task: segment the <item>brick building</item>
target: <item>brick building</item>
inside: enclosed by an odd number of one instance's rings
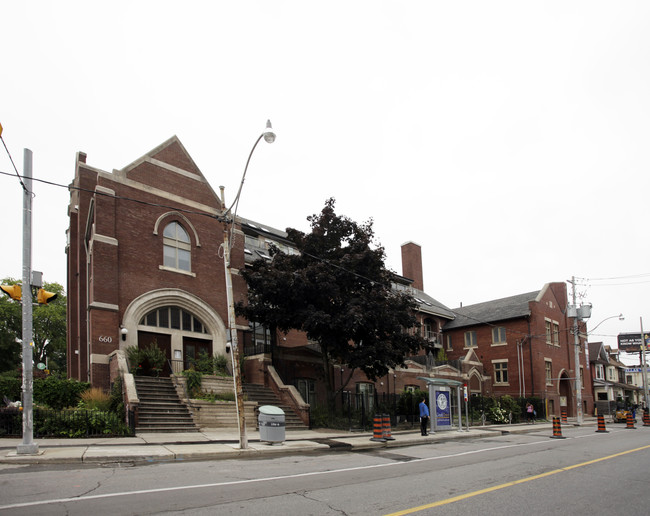
[[[68,250],[68,370],[70,376],[106,388],[109,384],[109,354],[118,348],[155,342],[171,359],[195,356],[202,348],[212,353],[225,354],[227,310],[224,264],[220,254],[224,228],[216,216],[223,211],[222,203],[178,139],[173,137],[123,169],[106,172],[87,165],[85,153],[78,153],[69,209]],[[239,239],[233,257],[233,267],[243,267],[243,239]],[[235,277],[236,291],[241,299],[243,279]]]
[[[133,346],[145,347],[153,343],[164,351],[169,361],[162,375],[186,369],[190,360],[203,351],[211,355],[225,355],[227,336],[227,304],[223,255],[224,226],[219,217],[224,211],[223,195],[214,191],[179,140],[173,137],[124,168],[108,172],[89,166],[84,153],[78,153],[69,206],[68,253],[68,376],[108,389],[117,371],[110,364],[115,351]],[[289,386],[296,389],[307,403],[325,399],[322,364],[317,343],[310,342],[299,332],[273,335],[265,328],[237,317],[237,331],[245,356],[245,380],[280,390]],[[423,335],[430,344],[421,357],[411,357],[408,368],[399,368],[383,379],[371,383],[361,372],[344,375],[346,364],[330,369],[334,386],[372,398],[376,393],[401,391],[405,386],[425,387],[416,377],[433,373],[426,366],[424,353],[434,353],[442,347],[442,326],[454,317],[451,311],[424,292],[420,246],[411,242],[403,245],[404,276],[395,276],[395,288],[407,290],[418,302],[417,318],[422,324]],[[238,271],[254,260],[268,258],[268,248],[271,243],[288,252],[293,252],[284,232],[240,217],[236,222],[231,254],[235,303],[246,298],[246,286]]]
[[[562,408],[566,407],[569,415],[576,415],[574,381],[576,375],[574,337],[571,331],[573,320],[566,316],[567,302],[566,283],[548,283],[541,290],[454,309],[455,319],[445,324],[443,330],[448,358],[482,364],[484,375],[477,368],[469,376],[469,388],[472,393],[486,395],[501,395],[537,397],[545,400],[548,415],[559,415]],[[592,413],[593,399],[589,361],[585,354],[585,335],[580,333],[580,362],[577,372],[582,380],[582,400],[584,413]]]

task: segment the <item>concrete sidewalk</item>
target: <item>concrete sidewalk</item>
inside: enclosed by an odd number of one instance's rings
[[[260,441],[259,431],[248,430],[248,448],[242,450],[239,446],[239,434],[237,428],[217,429],[207,429],[197,433],[142,433],[133,437],[115,438],[61,439],[35,439],[40,451],[34,455],[16,454],[16,448],[22,441],[18,438],[0,438],[0,463],[11,464],[71,464],[76,463],[103,464],[118,463],[139,464],[163,462],[228,459],[286,455],[297,453],[376,449],[444,442],[452,440],[481,438],[510,433],[543,433],[552,436],[552,422],[539,422],[535,424],[490,425],[470,427],[469,431],[456,429],[436,432],[426,436],[421,436],[418,428],[392,432],[393,440],[382,442],[372,441],[373,434],[325,429],[285,432],[285,442],[273,444]],[[595,426],[597,421],[593,418],[586,418],[582,426]],[[562,426],[573,426],[575,421],[570,420]]]

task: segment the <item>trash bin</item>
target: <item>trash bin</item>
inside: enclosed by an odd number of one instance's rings
[[[285,414],[283,410],[278,407],[267,405],[259,407],[258,423],[260,435],[260,442],[280,443],[285,440]]]

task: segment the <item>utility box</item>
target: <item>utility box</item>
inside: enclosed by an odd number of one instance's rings
[[[284,442],[285,438],[285,414],[283,410],[278,407],[267,405],[259,407],[258,423],[261,442],[280,443]]]

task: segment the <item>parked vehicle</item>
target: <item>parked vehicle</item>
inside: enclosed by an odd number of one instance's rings
[[[615,413],[614,418],[615,422],[623,423],[627,421],[627,416],[628,414],[632,414],[632,411],[627,409],[619,408],[618,408]]]

